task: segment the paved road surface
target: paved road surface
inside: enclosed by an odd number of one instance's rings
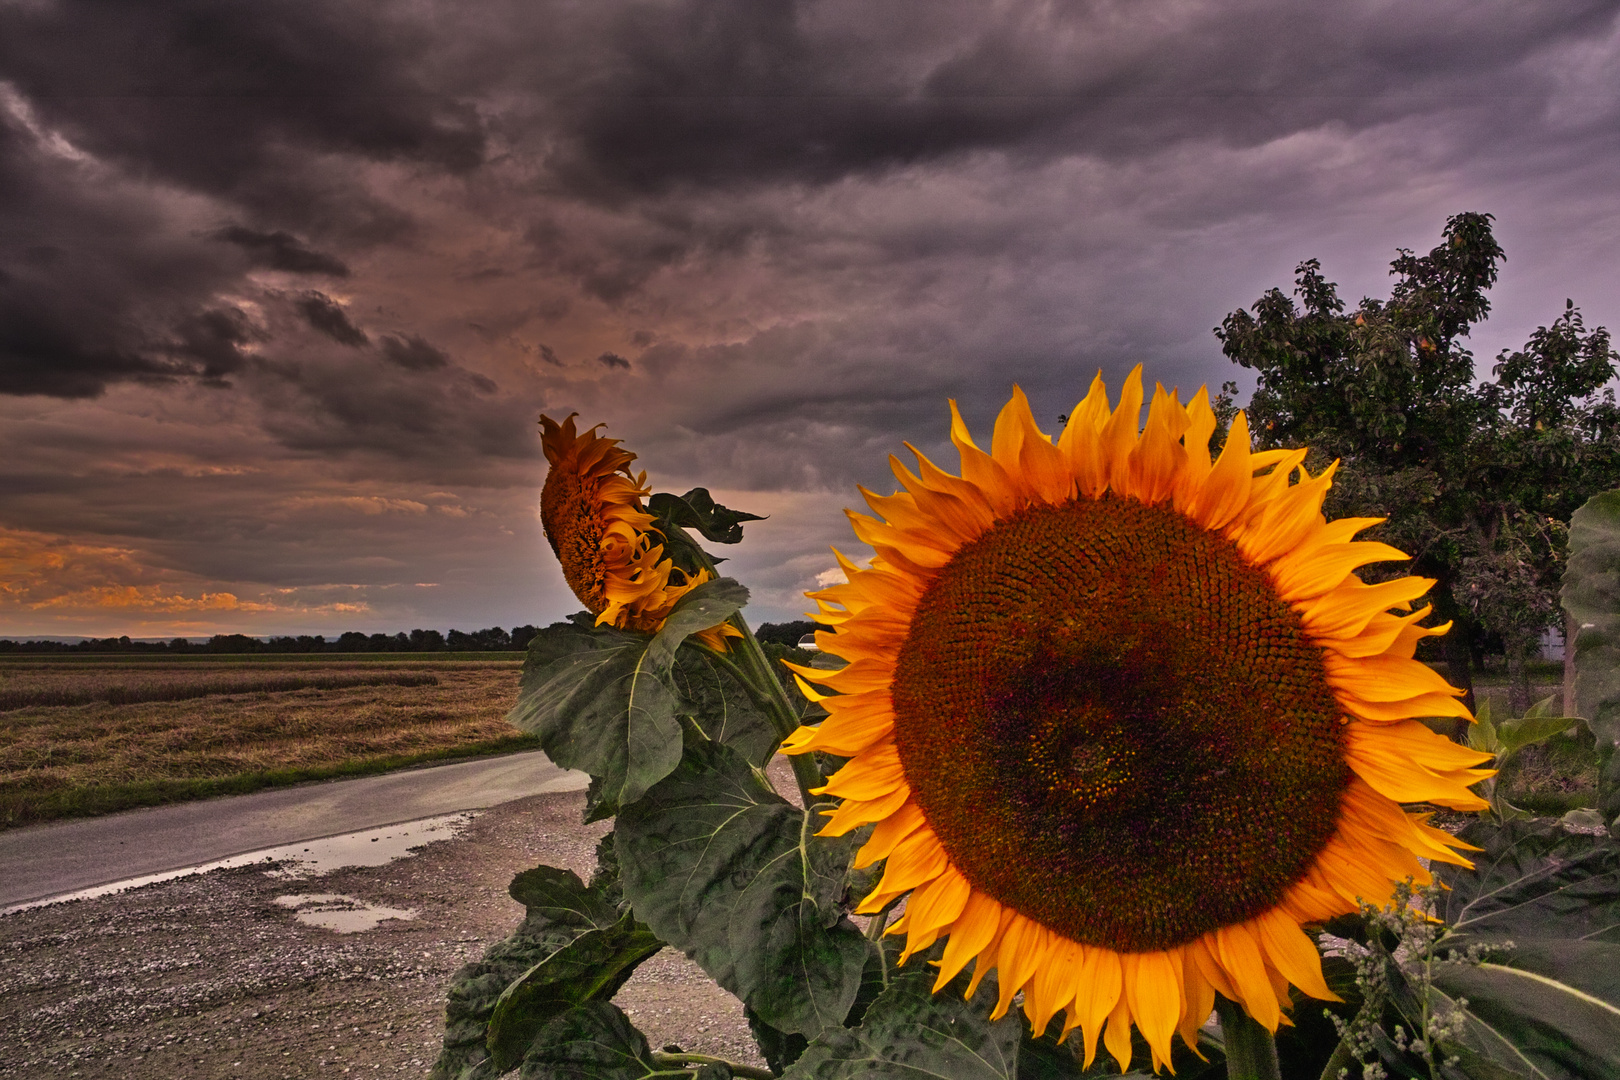
[[[244,795],[130,811],[104,817],[48,824],[0,832],[0,908],[125,879],[182,868],[271,847],[466,810],[484,808],[536,794],[583,789],[588,781],[584,774],[562,770],[539,751],[352,779],[309,784]]]

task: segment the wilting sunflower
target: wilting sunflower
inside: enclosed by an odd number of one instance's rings
[[[628,468],[637,456],[618,447],[620,440],[599,437],[596,426],[580,434],[571,415],[561,424],[541,416],[542,445],[550,467],[542,492],[541,514],[544,531],[573,593],[596,617],[596,624],[650,632],[660,630],[679,598],[713,576],[705,569],[689,575],[663,557],[662,537],[652,527],[656,519],[644,511],[641,499],[649,494],[645,472],[633,475]],[[710,649],[725,650],[725,638],[740,636],[740,631],[726,622],[693,635]]]
[[[1421,801],[1467,810],[1486,806],[1468,787],[1491,774],[1473,767],[1485,758],[1429,731],[1415,716],[1468,716],[1454,689],[1413,657],[1427,610],[1409,608],[1433,583],[1413,576],[1368,586],[1354,572],[1365,564],[1407,557],[1387,545],[1352,540],[1378,519],[1325,520],[1319,509],[1335,468],[1308,475],[1302,449],[1254,452],[1240,412],[1217,461],[1207,450],[1216,421],[1204,390],[1187,406],[1158,386],[1143,430],[1137,431],[1143,394],[1138,367],[1112,413],[1100,375],[1055,444],[1037,429],[1021,390],[999,414],[989,454],[977,448],[952,404],[960,478],[918,455],[918,472],[891,461],[903,492],[865,497],[879,517],[851,513],[856,535],[876,551],[868,570],[840,558],[848,581],[818,593],[821,649],[850,661],[842,670],[795,669],[838,694],[818,697],[831,714],[818,728],[799,728],[782,749],[850,757],[822,790],[843,800],[823,831],[834,836],[876,822],[856,866],[887,860],[881,880],[859,909],[870,914],[911,893],[894,931],[907,933],[906,957],[947,935],[936,990],[976,959],[969,996],[989,969],[998,969],[998,1018],[1018,994],[1037,1033],[1062,1012],[1064,1035],[1079,1027],[1089,1067],[1100,1036],[1123,1070],[1130,1058],[1130,1025],[1139,1027],[1158,1066],[1169,1062],[1175,1032],[1192,1046],[1218,991],[1274,1032],[1291,983],[1313,997],[1332,998],[1304,925],[1389,899],[1395,881],[1431,879],[1415,856],[1463,864],[1463,844],[1398,804]]]

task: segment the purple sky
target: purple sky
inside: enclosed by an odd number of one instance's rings
[[[1135,362],[1169,386],[1251,380],[1223,357],[1210,328],[1316,256],[1347,298],[1385,294],[1396,248],[1430,249],[1451,213],[1492,212],[1508,261],[1472,346],[1482,369],[1575,299],[1590,325],[1620,326],[1620,1],[1341,3],[716,2],[412,4],[311,0],[64,3],[0,0],[0,636],[324,633],[546,623],[576,608],[538,531],[539,411],[608,423],[663,491],[706,485],[728,504],[764,515],[727,566],[754,590],[754,621],[797,618],[836,544],[858,553],[841,513],[860,482],[892,491],[885,458],[909,439],[948,466],[946,397],[982,432],[1018,381],[1051,431],[1100,366],[1113,386]]]

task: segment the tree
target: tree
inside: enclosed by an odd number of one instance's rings
[[[1313,472],[1336,458],[1345,462],[1329,497],[1328,515],[1386,517],[1373,535],[1413,555],[1416,572],[1437,579],[1430,596],[1437,615],[1459,626],[1443,643],[1449,675],[1473,704],[1471,655],[1490,634],[1500,639],[1510,667],[1514,706],[1529,704],[1523,663],[1558,616],[1556,592],[1568,516],[1592,494],[1620,483],[1620,412],[1604,388],[1619,362],[1604,328],[1587,332],[1572,301],[1552,327],[1540,327],[1521,351],[1500,354],[1490,382],[1478,381],[1472,353],[1460,343],[1491,310],[1487,295],[1505,255],[1492,234],[1490,214],[1464,213],[1448,219],[1441,244],[1423,257],[1401,248],[1390,268],[1397,279],[1388,302],[1367,298],[1350,314],[1314,258],[1298,265],[1294,300],[1273,288],[1248,309],[1233,312],[1216,331],[1227,357],[1260,374],[1248,413],[1261,446],[1311,445]]]

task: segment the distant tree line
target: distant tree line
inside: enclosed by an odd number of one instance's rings
[[[19,641],[0,638],[0,653],[130,653],[153,654],[405,653],[456,651],[523,651],[540,630],[531,624],[511,629],[493,627],[469,633],[454,629],[445,634],[437,630],[416,629],[395,634],[346,632],[331,640],[322,635],[274,636],[266,639],[240,634],[217,634],[205,641],[177,638],[167,642],[134,641],[127,636],[82,640],[76,643],[41,640]]]
[[[764,623],[755,632],[756,639],[763,643],[775,643],[790,648],[796,647],[801,638],[818,630],[828,630],[826,626],[807,620],[799,620],[785,623]]]
[[[535,625],[522,625],[510,630],[494,627],[471,632],[416,629],[396,634],[347,632],[331,639],[321,635],[277,636],[262,638],[240,634],[221,634],[197,641],[181,637],[166,642],[133,640],[127,636],[85,639],[75,642],[0,639],[0,653],[243,654],[392,653],[524,651],[540,631]],[[778,624],[764,623],[757,631],[758,639],[791,648],[805,635],[827,627],[805,620]],[[567,620],[552,626],[571,625]]]

